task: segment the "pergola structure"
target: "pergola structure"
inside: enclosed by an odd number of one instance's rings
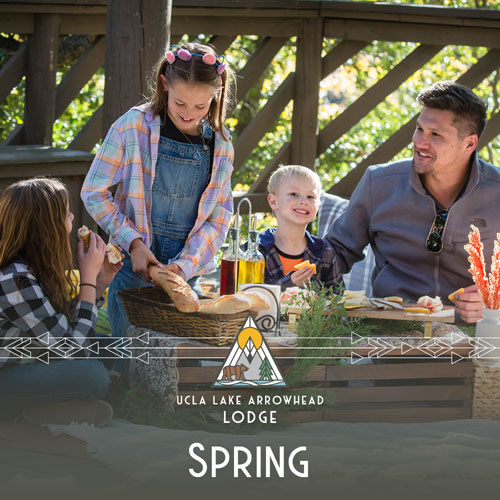
[[[458,82],[474,88],[500,66],[500,11],[334,1],[276,0],[173,0],[170,31],[166,21],[167,0],[53,0],[49,2],[20,0],[1,2],[0,7],[0,29],[4,32],[26,34],[28,39],[0,71],[0,102],[26,75],[25,122],[17,127],[0,147],[0,188],[16,179],[37,173],[52,174],[56,165],[57,175],[69,181],[74,194],[74,203],[78,203],[78,188],[92,155],[88,152],[103,136],[112,121],[127,109],[141,100],[145,87],[144,75],[164,48],[169,34],[174,44],[184,33],[193,39],[202,33],[209,36],[219,53],[223,53],[239,35],[258,35],[259,47],[249,58],[239,72],[237,100],[242,100],[257,82],[283,45],[291,39],[296,40],[295,68],[242,131],[235,142],[235,169],[241,168],[288,104],[293,100],[293,117],[291,121],[291,140],[284,144],[255,179],[248,193],[256,209],[267,210],[265,193],[268,177],[279,164],[294,163],[314,168],[315,160],[448,44],[488,47],[487,53],[459,77]],[[374,40],[417,42],[416,48],[326,126],[318,130],[319,89],[321,81]],[[92,76],[104,63],[106,72],[106,86],[104,103],[76,136],[66,151],[51,149],[53,124]],[[415,125],[415,116],[369,155],[332,188],[331,192],[348,197],[368,165],[391,159],[409,144]],[[97,35],[96,39],[60,83],[56,85],[57,50],[60,37],[69,34]],[[481,144],[483,148],[500,134],[500,112],[491,117]],[[322,41],[326,38],[340,40],[331,51],[322,56]],[[76,213],[78,224],[86,219],[82,208]]]

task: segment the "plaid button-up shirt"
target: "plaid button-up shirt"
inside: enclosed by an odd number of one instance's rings
[[[46,348],[60,342],[62,337],[67,337],[74,346],[84,347],[88,345],[88,337],[94,337],[98,311],[96,306],[88,302],[77,302],[70,323],[64,314],[57,313],[42,290],[38,281],[21,258],[17,258],[0,270],[0,368],[11,365],[28,363],[37,361],[37,353],[42,354]],[[19,345],[19,338],[29,339],[23,347],[25,352],[32,352],[32,358],[27,356],[17,357],[12,351],[17,352],[14,345]],[[37,348],[32,351],[28,349],[33,346]]]
[[[132,240],[140,237],[149,248],[152,240],[151,221],[152,187],[155,174],[161,121],[159,116],[153,117],[148,104],[130,109],[112,125],[91,166],[82,188],[81,196],[87,210],[101,228],[109,234],[112,240],[128,252]],[[198,216],[182,251],[173,263],[178,264],[188,279],[195,275],[209,272],[215,268],[214,257],[225,240],[233,209],[231,178],[234,151],[231,142],[225,141],[215,132],[214,160],[210,182],[200,198]],[[108,189],[116,185],[116,191],[114,197]]]
[[[331,246],[327,241],[316,237],[305,231],[307,245],[304,252],[303,260],[309,260],[311,264],[316,264],[316,273],[310,281],[323,284],[328,287],[332,286],[336,287],[341,281],[342,277]],[[276,284],[281,286],[282,290],[295,286],[291,279],[291,272],[284,276],[283,269],[279,255],[274,244],[274,233],[277,228],[271,228],[260,233],[260,238],[259,249],[265,258],[265,283],[270,284]]]

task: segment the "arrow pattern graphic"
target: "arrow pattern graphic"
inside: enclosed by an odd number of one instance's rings
[[[354,365],[364,359],[401,359],[401,355],[408,359],[436,358],[449,359],[453,364],[465,359],[489,358],[489,360],[500,359],[500,356],[488,356],[495,350],[500,355],[500,350],[489,342],[479,338],[473,338],[453,333],[450,338],[380,337],[361,336],[352,331],[351,337],[332,337],[336,345],[324,347],[296,347],[297,355],[288,359],[345,359],[350,351],[351,361]],[[14,357],[35,359],[48,364],[55,359],[85,359],[91,356],[98,359],[124,359],[137,360],[148,365],[151,359],[168,359],[176,356],[162,356],[162,349],[166,352],[171,350],[173,345],[157,346],[150,346],[151,340],[163,340],[169,337],[152,337],[148,331],[136,337],[104,337],[106,343],[96,340],[87,346],[82,347],[74,340],[64,337],[49,345],[49,333],[36,337],[17,337],[13,338],[3,337],[4,341],[13,340],[0,348],[0,359],[8,359],[1,356],[2,349]],[[209,345],[205,347],[197,346],[177,346],[177,350],[200,349],[227,349],[227,347],[219,347]],[[321,356],[307,355],[307,349],[324,352]],[[281,349],[290,349],[294,346],[273,347],[277,352]],[[182,340],[199,339],[198,337],[182,337]],[[207,356],[206,359],[218,359],[222,356]],[[500,340],[499,337],[488,339],[492,341]],[[335,351],[341,351],[336,355]]]

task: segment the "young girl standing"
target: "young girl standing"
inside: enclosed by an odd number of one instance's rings
[[[36,178],[18,182],[6,188],[0,197],[0,417],[9,417],[21,414],[29,423],[68,423],[80,421],[103,425],[112,417],[111,407],[106,403],[98,400],[106,394],[109,383],[108,373],[101,362],[95,359],[51,359],[44,358],[47,347],[57,344],[64,338],[79,352],[78,358],[89,354],[90,337],[94,337],[97,318],[96,297],[100,297],[120,266],[104,263],[105,245],[102,239],[91,233],[89,249],[85,251],[81,240],[78,249],[78,261],[81,279],[79,295],[75,301],[70,298],[76,291],[69,274],[72,264],[69,235],[72,229],[73,214],[69,211],[69,198],[65,186],[55,179]],[[18,356],[14,345],[20,340],[32,356]]]
[[[232,212],[231,178],[233,158],[233,149],[229,135],[224,126],[231,76],[222,56],[218,56],[211,47],[195,43],[188,43],[181,46],[173,46],[157,64],[154,94],[147,104],[132,108],[112,125],[90,169],[82,189],[82,198],[89,213],[110,236],[111,240],[128,252],[122,269],[113,281],[108,294],[108,312],[113,336],[125,336],[129,324],[118,294],[118,290],[151,285],[147,269],[149,264],[162,264],[187,280],[196,289],[196,276],[214,269],[214,256],[224,242]],[[114,367],[125,375],[126,365]],[[116,185],[114,197],[108,189]]]

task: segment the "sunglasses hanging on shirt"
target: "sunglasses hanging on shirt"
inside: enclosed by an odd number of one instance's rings
[[[433,253],[440,253],[443,248],[443,233],[446,222],[448,215],[448,210],[441,210],[437,212],[435,217],[426,240],[426,246],[427,250]]]

